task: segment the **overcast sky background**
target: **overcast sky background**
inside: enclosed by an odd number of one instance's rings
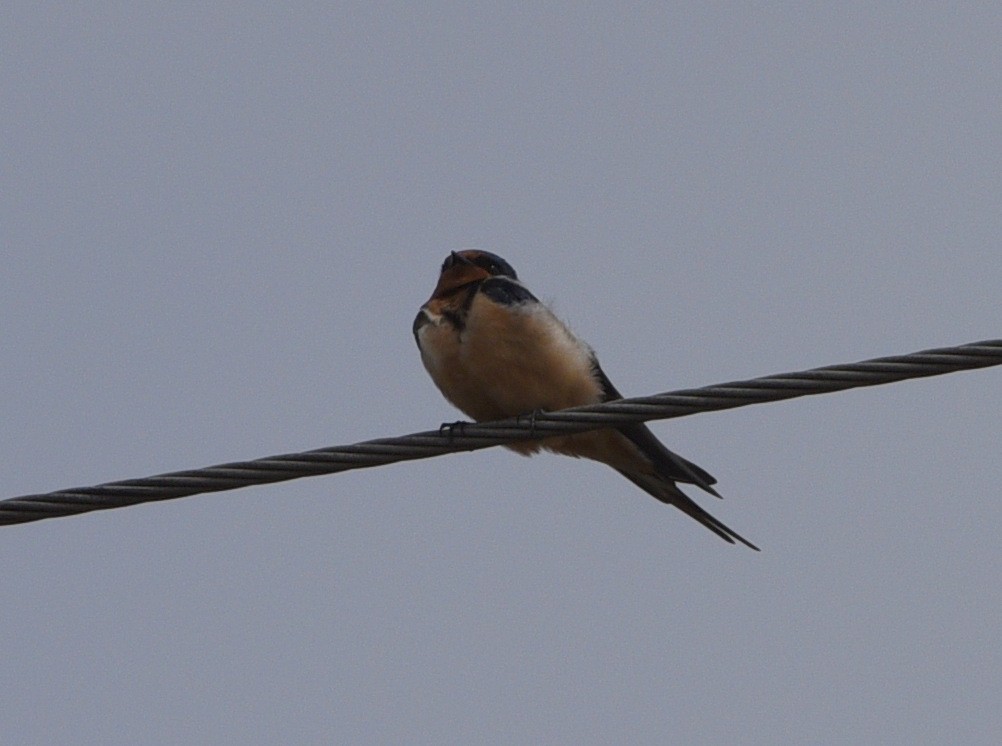
[[[449,250],[475,246],[495,251],[594,348],[624,394],[639,395],[1002,336],[1002,13],[996,5],[798,4],[548,4],[541,9],[442,3],[6,3],[0,34],[3,115],[0,204],[0,498],[425,430],[457,417],[424,373],[410,328]],[[498,449],[0,529],[0,739],[6,744],[457,742],[997,743],[1002,726],[1001,370],[992,369],[652,424],[659,437],[715,475],[726,501],[697,500],[764,551],[729,546],[602,466],[549,455],[528,460]]]

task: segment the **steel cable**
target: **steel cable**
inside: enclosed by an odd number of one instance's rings
[[[0,501],[0,526],[88,512],[289,480],[491,447],[509,442],[578,432],[646,420],[664,419],[831,392],[1002,364],[1002,340],[988,340],[969,344],[771,376],[551,412],[532,414],[495,422],[461,423],[427,432],[213,466],[48,493],[27,495]]]

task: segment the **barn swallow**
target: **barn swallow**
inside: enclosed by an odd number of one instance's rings
[[[435,384],[452,404],[477,422],[616,400],[623,398],[601,368],[592,349],[582,341],[524,286],[509,263],[495,254],[478,250],[453,251],[444,261],[437,284],[429,300],[420,308],[412,328],[423,362]],[[674,506],[731,544],[738,541],[757,551],[754,545],[709,514],[678,488],[678,482],[694,485],[717,497],[714,478],[705,470],[667,449],[643,423],[636,423],[605,429],[508,444],[509,449],[528,456],[542,449],[605,463],[663,503]]]

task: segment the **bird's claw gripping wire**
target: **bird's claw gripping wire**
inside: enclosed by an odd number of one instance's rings
[[[539,409],[538,408],[527,414],[516,415],[516,423],[520,425],[523,418],[528,418],[529,426],[529,433],[532,437],[536,435],[536,422],[537,416],[544,414],[545,410]]]
[[[466,421],[458,420],[460,421],[441,423],[439,430],[439,435],[447,438],[450,443],[453,441],[457,430],[460,437],[464,436],[464,431],[467,424],[471,424]]]

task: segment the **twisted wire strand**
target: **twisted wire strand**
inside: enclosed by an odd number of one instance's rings
[[[11,525],[44,519],[289,480],[491,447],[509,442],[572,433],[635,422],[671,418],[886,383],[1002,364],[1002,340],[988,340],[969,344],[819,368],[611,402],[484,423],[461,423],[436,430],[253,460],[213,466],[48,493],[27,495],[0,501],[0,525]]]

